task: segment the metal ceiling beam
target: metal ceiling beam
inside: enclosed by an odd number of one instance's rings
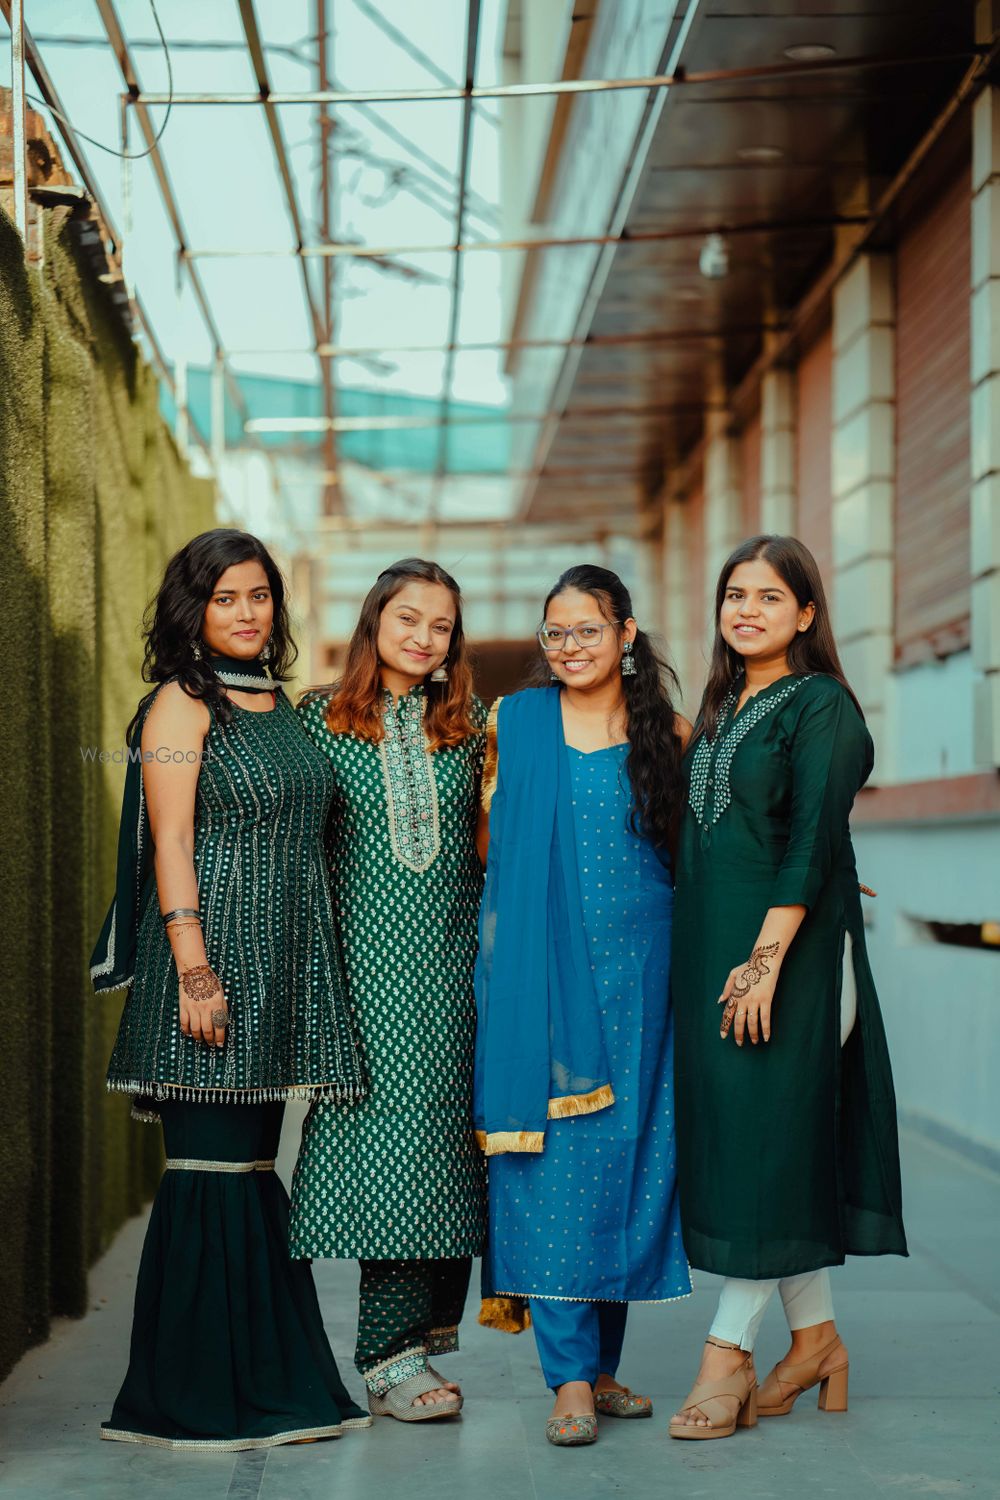
[[[269,94],[269,102],[275,105],[313,105],[324,103],[334,106],[368,103],[460,102],[470,95],[472,100],[545,97],[555,95],[607,93],[627,90],[656,91],[670,88],[828,75],[856,71],[927,66],[937,68],[944,63],[967,60],[978,53],[973,46],[952,53],[867,55],[805,63],[788,62],[695,72],[677,71],[640,77],[622,77],[611,79],[572,79],[530,83],[479,85],[468,91],[462,86],[431,89],[290,91]],[[176,106],[214,104],[233,106],[254,106],[264,102],[259,94],[230,91],[176,92],[171,99]],[[166,104],[171,97],[161,93],[147,93],[138,98],[148,104]]]
[[[185,268],[200,313],[213,345],[213,354],[221,361],[225,383],[235,407],[245,423],[249,415],[243,395],[226,359],[225,347],[206,292],[196,267],[186,255],[187,238],[179,207],[147,108],[139,99],[141,92],[137,71],[112,0],[95,0],[111,47],[135,108],[165,209],[175,236],[178,255]],[[260,443],[260,449],[269,467],[273,492],[290,525],[294,526],[293,516],[282,488],[274,456]]]
[[[189,259],[322,257],[364,259],[424,255],[458,255],[479,252],[519,252],[546,249],[653,243],[702,239],[711,233],[729,237],[758,234],[818,231],[868,224],[868,216],[846,214],[800,219],[735,221],[657,230],[623,230],[616,234],[576,236],[539,236],[502,240],[481,240],[444,244],[365,245],[350,243],[303,245],[294,250],[245,248],[195,249],[184,252]]]
[[[322,359],[356,359],[389,354],[442,354],[452,347],[456,353],[497,352],[568,347],[580,344],[585,348],[605,348],[713,341],[720,342],[741,337],[754,337],[766,332],[780,331],[785,325],[782,319],[709,329],[650,330],[620,334],[589,334],[580,339],[558,337],[460,342],[450,346],[438,343],[405,345],[397,344],[358,346],[331,344],[321,346],[317,353]],[[301,357],[306,352],[300,347],[278,349],[256,348],[229,349],[231,358],[274,357]]]
[[[449,326],[443,376],[440,415],[441,430],[436,465],[436,483],[428,509],[428,519],[432,520],[436,514],[447,469],[450,409],[456,357],[455,351],[461,312],[462,286],[462,260],[459,251],[464,235],[473,120],[473,94],[481,15],[481,0],[468,0],[466,20],[465,79],[460,141],[458,183],[456,195],[455,230],[450,296]]]
[[[321,433],[327,431],[329,420],[333,421],[337,432],[394,431],[419,430],[441,428],[446,431],[449,426],[488,426],[515,423],[542,423],[559,414],[564,421],[587,420],[598,417],[604,420],[652,416],[698,414],[713,410],[727,410],[725,402],[700,401],[662,404],[642,404],[587,405],[576,408],[563,408],[558,412],[530,413],[497,409],[495,413],[468,413],[426,416],[380,415],[342,417],[257,417],[247,421],[246,430],[252,433]]]
[[[296,246],[292,253],[299,259],[304,295],[317,349],[330,336],[317,305],[302,252],[305,236],[295,183],[277,109],[271,101],[271,85],[253,0],[239,0],[239,11],[252,67],[259,87],[259,100],[263,106],[276,164],[283,188]],[[327,363],[321,365],[325,411],[334,419],[334,397],[332,373]],[[328,429],[330,436],[329,452],[326,456],[326,468],[331,474],[336,472],[336,455],[333,438],[336,428],[331,425]],[[336,509],[336,480],[329,480],[326,485],[324,498],[326,509]],[[326,44],[325,28],[318,42],[321,54]]]

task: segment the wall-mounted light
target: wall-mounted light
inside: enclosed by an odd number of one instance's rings
[[[768,164],[784,160],[785,154],[784,149],[771,145],[749,145],[737,148],[736,157],[740,161],[758,164]]]
[[[830,44],[818,43],[804,43],[789,46],[783,49],[783,55],[791,61],[807,63],[828,60],[837,55],[837,49]]]
[[[702,276],[710,280],[724,279],[729,273],[729,253],[726,241],[720,233],[712,232],[707,235],[699,254],[699,269]]]

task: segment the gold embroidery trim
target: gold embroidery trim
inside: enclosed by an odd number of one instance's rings
[[[612,1088],[609,1083],[585,1094],[571,1095],[549,1100],[547,1113],[548,1119],[559,1119],[593,1113],[613,1105],[615,1100]]]
[[[165,1164],[166,1170],[235,1173],[251,1173],[258,1169],[258,1161],[246,1162],[216,1161],[211,1160],[178,1158],[176,1159],[167,1159]]]
[[[494,1132],[486,1134],[484,1150],[487,1156],[510,1152],[541,1153],[544,1145],[544,1132],[523,1131],[521,1132]]]
[[[503,700],[502,696],[494,702],[489,712],[486,725],[485,753],[481,791],[481,804],[484,811],[489,812],[498,779],[498,742],[497,717],[500,704]]]
[[[547,1117],[551,1119],[560,1119],[590,1114],[611,1106],[615,1103],[613,1088],[609,1085],[602,1085],[586,1094],[571,1095],[548,1100]],[[476,1145],[488,1156],[512,1152],[541,1153],[544,1145],[544,1133],[528,1131],[514,1132],[488,1132],[475,1130]]]

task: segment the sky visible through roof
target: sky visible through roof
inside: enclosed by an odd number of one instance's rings
[[[334,238],[381,245],[447,245],[454,240],[462,102],[420,102],[337,106],[332,134]],[[205,104],[174,107],[160,143],[190,247],[193,251],[290,251],[295,239],[262,108]],[[381,394],[419,396],[430,413],[443,393],[450,308],[451,254],[390,256],[383,264],[339,257],[335,263],[336,343],[380,350],[370,357],[335,361],[337,386]],[[197,265],[234,372],[271,378],[253,382],[254,415],[264,416],[271,379],[319,385],[321,376],[299,265],[293,255],[204,258]],[[362,89],[461,86],[464,70],[467,0],[327,0],[330,86]],[[168,362],[203,368],[212,364],[212,344],[185,275],[179,271],[173,233],[148,159],[127,164],[84,144],[102,195],[125,243],[125,272],[141,298]],[[120,146],[122,79],[93,0],[31,0],[26,20],[74,126],[111,146]],[[175,92],[257,91],[236,0],[159,0],[158,12],[169,44]],[[315,0],[257,0],[256,10],[273,90],[290,91],[317,87]],[[499,238],[499,106],[480,100],[474,110],[465,234],[467,239]],[[322,242],[318,111],[313,105],[284,105],[279,112],[309,244]],[[500,338],[500,252],[464,256],[459,342],[489,342]],[[169,76],[148,0],[116,0],[117,13],[145,91],[167,92]],[[456,401],[501,407],[508,399],[498,351],[458,353],[451,388]],[[505,0],[483,0],[476,82],[498,80]],[[307,261],[316,303],[322,308],[322,260]],[[392,345],[438,345],[434,352],[406,353]],[[143,139],[133,116],[129,149],[141,150]],[[150,107],[155,126],[162,124],[164,109]]]

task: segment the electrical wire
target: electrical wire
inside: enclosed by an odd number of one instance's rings
[[[99,150],[122,160],[140,160],[152,154],[157,148],[166,130],[173,106],[174,80],[170,51],[154,0],[148,0],[165,59],[168,83],[168,100],[163,120],[153,140],[146,149],[136,152],[123,152],[107,145],[88,134],[46,101],[30,94],[25,96],[33,105],[47,111],[77,136]]]

